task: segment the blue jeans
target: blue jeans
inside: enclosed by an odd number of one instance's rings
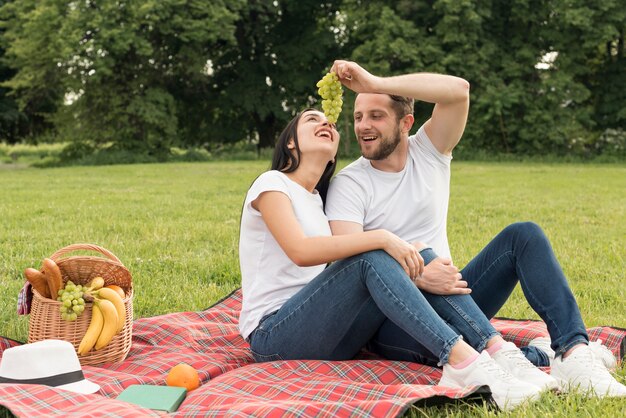
[[[463,330],[484,345],[496,332],[470,297],[439,297],[439,303],[431,304],[422,292],[417,288],[397,262],[385,252],[380,250],[365,253],[333,263],[291,298],[277,311],[263,318],[259,325],[249,337],[252,352],[257,361],[300,359],[346,360],[354,357],[372,338],[386,321],[391,321],[410,336],[411,340],[420,342],[427,351],[430,358],[436,358],[439,364],[447,363],[451,348],[461,337],[457,330]]]
[[[524,294],[530,305],[545,322],[552,341],[552,348],[558,356],[579,343],[588,343],[589,339],[577,304],[561,268],[556,259],[548,239],[538,225],[527,222],[512,224],[499,233],[484,249],[461,270],[461,274],[472,290],[471,297],[482,312],[488,318],[493,318],[509,297],[519,281]],[[428,365],[436,360],[420,342],[410,339],[408,335],[391,321],[385,321],[367,346],[370,350],[390,359],[413,361],[420,360]],[[537,365],[548,365],[547,358],[544,353],[532,347],[522,349],[530,361]]]

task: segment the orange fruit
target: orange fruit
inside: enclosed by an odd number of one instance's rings
[[[125,297],[125,293],[123,289],[120,286],[112,284],[113,285],[108,285],[104,287],[106,287],[116,291],[120,296],[123,300]]]
[[[166,385],[171,386],[183,387],[190,391],[200,387],[200,381],[198,372],[191,366],[185,363],[179,363],[179,364],[171,368],[166,378]]]

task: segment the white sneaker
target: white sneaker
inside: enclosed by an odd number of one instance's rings
[[[613,353],[607,346],[603,345],[603,340],[599,339],[595,341],[589,341],[589,347],[593,353],[596,359],[601,361],[608,370],[613,371],[617,368],[617,358]]]
[[[589,347],[594,354],[595,358],[601,362],[608,370],[612,371],[616,369],[617,365],[617,360],[614,354],[604,345],[602,339],[598,339],[589,343]],[[539,337],[532,340],[529,344],[529,346],[534,346],[546,352],[552,364],[556,353],[551,349],[551,339],[548,337]]]
[[[463,388],[468,386],[483,385],[488,385],[491,391],[494,400],[499,408],[503,410],[508,409],[513,409],[524,401],[537,399],[540,395],[541,389],[533,385],[528,384],[519,380],[504,370],[491,358],[487,352],[483,351],[476,360],[466,367],[462,369],[457,369],[446,363],[443,368],[443,373],[439,385],[454,388]]]
[[[502,346],[497,352],[492,355],[492,358],[505,370],[521,381],[526,382],[545,390],[556,390],[559,386],[557,381],[553,377],[534,366],[514,344],[510,342],[504,342]]]
[[[563,360],[561,355],[555,359],[552,365],[551,374],[559,383],[561,389],[565,391],[569,390],[580,391],[588,395],[595,395],[601,397],[611,397],[626,396],[626,386],[620,383],[612,376],[604,365],[596,359],[592,349],[588,346],[583,346],[574,350],[568,357]]]

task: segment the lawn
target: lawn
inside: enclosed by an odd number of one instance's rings
[[[0,165],[0,335],[22,341],[27,340],[28,318],[15,316],[17,295],[24,282],[22,271],[27,267],[39,267],[41,260],[63,246],[80,242],[94,243],[113,251],[132,272],[135,291],[134,306],[135,317],[152,316],[175,311],[204,309],[238,287],[240,282],[237,257],[238,227],[242,201],[248,186],[270,163],[263,161],[184,163],[38,169]],[[540,224],[548,235],[579,302],[587,326],[606,325],[626,327],[626,286],[626,166],[620,165],[510,163],[474,163],[453,161],[449,237],[456,264],[462,266],[505,226],[515,221],[530,220]],[[573,396],[562,398],[549,394],[541,404],[516,410],[512,416],[561,415],[618,416],[626,409],[626,400],[587,400]],[[469,407],[450,409],[433,408],[408,411],[411,416],[490,416],[493,411]],[[536,318],[518,289],[499,315],[520,318]],[[626,371],[623,366],[619,372],[622,383],[626,380]]]

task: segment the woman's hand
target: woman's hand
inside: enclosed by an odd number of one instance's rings
[[[330,71],[336,73],[340,82],[348,88],[357,93],[375,93],[377,82],[381,79],[378,77],[373,75],[354,62],[342,60],[336,60],[333,65]]]
[[[415,246],[403,240],[394,234],[385,230],[381,230],[384,235],[385,233],[385,244],[383,249],[400,264],[412,281],[414,281],[423,274],[424,266],[424,261]]]

